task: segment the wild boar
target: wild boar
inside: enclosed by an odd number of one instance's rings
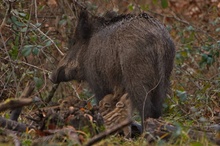
[[[98,102],[107,94],[114,94],[114,88],[119,88],[124,90],[124,93],[127,93],[132,102],[133,106],[138,110],[142,118],[142,126],[145,119],[149,117],[156,118],[160,117],[162,112],[162,105],[168,90],[170,87],[170,78],[175,55],[175,46],[169,34],[164,25],[154,18],[145,13],[137,15],[128,14],[105,18],[106,17],[97,17],[89,15],[86,10],[82,10],[79,15],[78,22],[73,38],[73,43],[69,51],[59,63],[57,67],[51,74],[50,78],[53,83],[63,82],[73,80],[84,81],[88,82]]]

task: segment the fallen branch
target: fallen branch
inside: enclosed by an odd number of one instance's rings
[[[57,89],[59,85],[60,84],[55,84],[54,86],[53,84],[51,91],[50,91],[48,96],[45,101],[45,103],[49,103],[53,97],[55,92]]]
[[[128,119],[124,121],[120,124],[113,127],[112,128],[105,131],[95,136],[88,141],[85,145],[86,146],[90,146],[98,142],[109,135],[110,135],[116,132],[129,125],[133,122],[132,121],[131,119]]]
[[[29,97],[32,93],[34,89],[35,85],[34,82],[30,83],[31,82],[28,82],[24,90],[24,92],[22,92],[21,96],[18,98],[20,99]],[[17,121],[18,118],[22,110],[22,107],[18,107],[20,108],[13,109],[11,113],[10,119],[16,121]]]
[[[178,129],[178,127],[169,123],[166,122],[159,119],[154,119],[150,118],[145,121],[146,133],[145,138],[146,138],[148,142],[150,142],[154,141],[158,137],[165,140],[169,140],[174,134]],[[209,127],[211,128],[205,127],[209,130],[201,130],[190,128],[189,128],[188,132],[188,136],[193,139],[200,139],[204,137],[206,137],[211,141],[218,144],[218,143],[220,140],[216,135],[216,131],[220,132],[220,125],[215,125],[214,127],[212,126]]]
[[[25,89],[24,90],[24,91],[19,98],[16,98],[8,99],[5,101],[1,103],[0,104],[0,112],[4,111],[8,109],[14,110],[12,112],[11,119],[13,120],[17,120],[18,117],[21,111],[22,110],[18,108],[23,108],[21,107],[26,106],[36,102],[39,102],[40,100],[41,99],[37,97],[31,98],[26,98],[29,97],[32,93],[33,91],[35,86],[34,83],[30,83],[28,82]]]
[[[78,145],[82,144],[80,143],[78,135],[76,131],[73,127],[69,126],[67,127],[65,127],[61,129],[57,129],[53,130],[41,131],[43,132],[47,132],[51,135],[44,136],[34,140],[32,143],[34,145],[40,145],[44,144],[45,145],[50,143],[51,145],[51,141],[55,141],[56,139],[62,141],[67,137],[68,137],[71,141],[72,139],[73,145]]]
[[[0,103],[0,112],[10,109],[14,109],[29,105],[36,102],[38,102],[41,100],[37,97],[33,97],[35,98],[30,98],[26,99],[22,98],[24,99],[13,99],[15,98],[11,99],[8,99],[2,103]]]
[[[15,121],[9,120],[2,117],[0,117],[0,127],[11,130],[19,132],[24,132],[28,129],[31,129],[32,127],[22,123],[19,123]]]

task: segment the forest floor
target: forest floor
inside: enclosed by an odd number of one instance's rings
[[[76,6],[73,0],[38,0],[24,1],[26,0],[14,1],[4,0],[0,5],[0,102],[0,110],[1,114],[0,121],[0,145],[90,145],[94,143],[97,145],[188,145],[193,146],[216,145],[220,145],[220,44],[220,2],[217,0],[187,0],[183,1],[175,0],[127,0],[123,1],[119,0],[86,0],[78,1]],[[157,18],[166,26],[172,37],[176,46],[176,51],[175,66],[171,77],[172,91],[164,103],[164,108],[163,115],[159,120],[151,119],[146,120],[146,124],[147,130],[141,136],[139,133],[140,124],[134,124],[132,131],[133,133],[139,135],[132,138],[126,138],[120,135],[114,133],[132,122],[131,120],[125,121],[111,129],[106,131],[103,125],[103,121],[98,110],[99,106],[95,104],[94,96],[86,83],[79,83],[75,81],[53,85],[48,78],[48,74],[55,68],[58,62],[68,50],[68,40],[72,34],[77,22],[76,14],[79,12],[72,9],[78,6],[86,6],[89,11],[94,15],[101,16],[107,11],[115,10],[119,13],[139,13],[144,11]],[[140,123],[140,118],[136,112],[131,119]]]

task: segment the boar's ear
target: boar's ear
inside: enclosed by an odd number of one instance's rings
[[[92,26],[90,21],[89,20],[89,16],[87,11],[85,10],[83,10],[80,12],[78,24],[76,28],[76,37],[80,39],[86,40],[90,38],[92,31]]]

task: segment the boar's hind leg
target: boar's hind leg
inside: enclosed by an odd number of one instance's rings
[[[129,98],[131,99],[133,106],[133,107],[137,109],[141,117],[142,129],[143,130],[144,130],[143,123],[146,118],[151,117],[153,112],[152,111],[151,94],[146,95],[146,94],[149,90],[147,86],[142,83],[142,81],[135,79],[135,77],[131,78],[129,78],[125,84],[126,84],[126,92],[129,93]],[[143,105],[145,102],[144,108],[143,110]],[[146,101],[145,99],[146,96]]]
[[[159,118],[161,116],[162,112],[162,107],[164,99],[166,95],[166,88],[168,87],[165,87],[163,81],[161,81],[153,92],[152,95],[151,101],[152,103],[152,118]]]
[[[151,100],[151,94],[146,94],[148,90],[146,88],[145,89],[143,84],[139,85],[136,84],[136,87],[135,84],[132,85],[134,85],[132,88],[131,86],[127,88],[127,92],[129,93],[129,96],[133,104],[133,107],[137,109],[141,117],[142,132],[143,130],[144,132],[144,127],[143,122],[147,119],[145,118],[153,117],[152,112],[153,114],[152,109],[152,104],[150,98]],[[146,97],[146,101],[145,99]]]

